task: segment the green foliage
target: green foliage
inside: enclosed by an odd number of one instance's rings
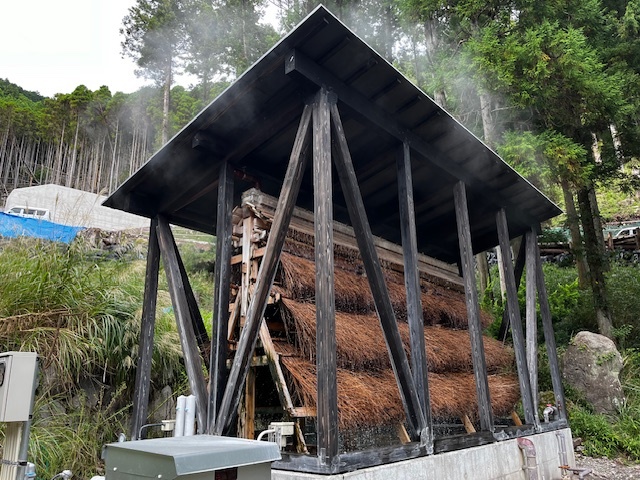
[[[119,432],[127,432],[129,405],[132,395],[137,357],[145,266],[145,261],[106,260],[78,240],[69,246],[24,239],[2,242],[0,250],[0,340],[5,350],[34,351],[41,357],[43,374],[37,396],[29,455],[37,463],[39,478],[47,479],[65,468],[70,468],[78,478],[88,478],[98,473],[101,465],[100,452],[103,445],[116,440]],[[181,364],[182,354],[167,290],[159,290],[152,369],[152,386],[183,385],[184,370]]]
[[[640,461],[640,352],[634,349],[623,351],[624,357],[624,367],[621,375],[621,379],[627,402],[619,409],[618,415],[613,418],[593,413],[587,405],[581,399],[569,392],[568,397],[574,399],[569,405],[569,416],[572,433],[583,438],[586,456],[604,456],[612,458],[622,455],[633,461]]]
[[[123,406],[125,386],[121,386],[114,392],[102,388],[94,406],[89,404],[88,399],[81,393],[71,400],[68,395],[60,394],[55,395],[39,394],[34,407],[34,420],[30,434],[29,454],[36,464],[37,478],[41,480],[47,480],[65,469],[70,469],[76,478],[89,478],[100,473],[104,474],[101,464],[101,452],[104,444],[116,441],[120,433],[127,431],[126,418],[127,409]]]

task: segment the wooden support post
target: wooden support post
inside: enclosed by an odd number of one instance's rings
[[[209,343],[209,338],[193,291],[177,245],[172,238],[174,248],[185,296],[190,313],[190,317],[199,351],[208,369],[209,366],[209,359],[206,353],[207,344]]]
[[[316,351],[317,393],[317,449],[319,462],[329,466],[338,453],[337,370],[335,327],[334,263],[333,248],[333,204],[331,170],[331,136],[330,109],[327,90],[322,88],[316,96],[313,108],[313,168],[314,190],[315,257]]]
[[[533,400],[527,362],[523,331],[513,267],[513,263],[509,254],[509,237],[506,213],[504,209],[500,209],[496,215],[496,219],[500,248],[503,254],[504,266],[504,274],[506,282],[507,294],[507,309],[509,316],[512,333],[515,354],[521,394],[526,423],[532,425],[538,425],[538,416]]]
[[[198,351],[193,325],[190,319],[190,311],[180,273],[172,234],[167,220],[159,215],[157,229],[159,244],[176,319],[177,328],[181,343],[184,361],[191,391],[196,397],[196,415],[198,423],[198,432],[202,433],[206,430],[207,408],[207,394],[203,371],[202,359]]]
[[[218,408],[222,399],[227,376],[226,362],[228,351],[229,309],[231,270],[230,265],[231,257],[233,194],[233,174],[232,169],[228,162],[224,161],[221,166],[219,177],[216,234],[216,255],[214,273],[214,314],[212,320],[212,337],[210,357],[209,396],[207,420],[207,433],[212,434],[217,414]]]
[[[567,413],[558,358],[555,338],[549,304],[540,255],[539,246],[536,239],[535,245],[536,247],[535,263],[538,301],[540,307],[541,317],[547,353],[549,361],[552,384],[557,407],[561,419],[567,419]]]
[[[279,355],[274,347],[269,330],[263,318],[261,323],[260,332],[260,337],[261,343],[268,359],[268,364],[281,404],[289,414],[293,414],[294,410],[294,406],[286,382],[279,359]]]
[[[337,106],[334,102],[331,106],[331,117],[335,135],[335,145],[337,153],[335,163],[343,193],[371,290],[394,372],[409,424],[416,439],[426,426],[425,418],[420,407],[418,396],[407,357],[403,345],[378,256],[373,241],[373,237],[367,217]]]
[[[411,367],[420,405],[425,421],[425,428],[420,434],[421,442],[426,445],[429,453],[433,453],[433,428],[430,401],[427,362],[424,329],[424,321],[421,297],[420,281],[417,267],[418,263],[417,237],[416,229],[411,166],[411,154],[409,145],[405,142],[402,149],[402,154],[397,156],[399,208],[404,262],[404,275],[407,304],[407,312],[410,331],[411,355]]]
[[[157,224],[157,218],[153,218],[150,223],[144,294],[140,335],[134,394],[130,436],[131,440],[137,440],[140,428],[147,423],[147,418],[150,388],[150,381],[153,347],[156,306],[157,298],[160,257],[156,228]]]
[[[527,363],[529,372],[533,404],[537,412],[538,398],[538,363],[537,320],[536,297],[536,262],[535,257],[537,253],[536,245],[537,241],[536,234],[532,231],[526,232],[526,314],[525,318],[526,330],[526,347]]]
[[[256,367],[250,367],[247,375],[245,389],[244,416],[244,431],[242,435],[243,438],[251,439],[255,439],[255,407],[256,377]]]
[[[476,387],[480,425],[481,430],[494,432],[494,428],[487,374],[486,363],[480,318],[480,311],[475,276],[471,235],[465,184],[460,180],[454,187],[454,196],[457,228],[458,232],[461,262],[465,291],[471,349]]]
[[[307,105],[304,110],[295,140],[286,174],[284,180],[262,263],[259,270],[254,294],[251,299],[247,313],[247,317],[238,342],[237,349],[214,427],[213,433],[220,436],[228,427],[236,410],[255,346],[259,330],[267,303],[267,299],[275,277],[276,271],[299,190],[306,164],[306,155],[310,141],[309,128],[311,116],[311,107]]]
[[[520,245],[514,269],[514,273],[516,284],[516,288],[519,288],[521,281],[525,265],[526,251],[526,236],[523,236]],[[508,311],[505,307],[499,330],[498,338],[505,342],[509,329],[509,316]]]

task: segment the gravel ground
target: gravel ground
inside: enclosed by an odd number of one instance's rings
[[[634,464],[625,464],[618,460],[613,460],[605,458],[598,458],[586,457],[576,452],[576,464],[578,468],[588,468],[592,469],[592,473],[584,477],[587,480],[594,479],[621,480],[640,479],[640,465]],[[578,478],[576,475],[572,478]]]

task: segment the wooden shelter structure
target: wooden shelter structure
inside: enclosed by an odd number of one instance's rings
[[[252,393],[246,390],[259,339],[278,386],[282,370],[265,319],[277,290],[273,282],[288,256],[283,255],[296,206],[307,211],[308,238],[313,242],[313,308],[284,302],[300,328],[307,327],[306,345],[314,362],[296,366],[303,379],[316,372],[314,410],[298,411],[282,388],[277,393],[294,415],[316,419],[316,454],[287,453],[273,468],[329,474],[566,427],[566,416],[552,327],[536,239],[539,224],[561,212],[558,208],[324,8],[317,8],[207,107],[105,201],[105,205],[147,217],[151,222],[140,351],[135,392],[132,435],[146,422],[159,262],[162,257],[176,316],[190,387],[197,399],[199,433],[225,434],[233,428],[241,397]],[[341,451],[339,435],[339,399],[341,374],[339,301],[336,296],[340,258],[336,249],[343,241],[348,227],[366,282],[382,334],[410,442],[368,450]],[[435,437],[430,392],[438,381],[428,370],[423,299],[423,276],[434,270],[464,290],[467,328],[479,432],[459,437]],[[502,253],[507,291],[506,325],[511,327],[518,386],[524,412],[524,426],[496,427],[492,405],[492,391],[474,272],[473,254],[498,245]],[[171,231],[170,223],[217,235],[213,327],[210,356],[206,355],[207,333]],[[541,424],[536,399],[536,299],[540,307],[559,420]],[[241,205],[241,193],[251,187],[275,197],[264,246],[250,247],[258,242],[248,214],[234,220],[234,205]],[[384,266],[390,251],[402,267],[404,327],[398,320],[398,305]],[[518,305],[517,288],[526,262],[527,296],[526,337]],[[519,235],[525,239],[513,265],[509,241]],[[243,266],[239,290],[231,291],[234,264]],[[235,328],[240,337],[230,351],[229,335]],[[233,256],[234,241],[242,244],[239,258]],[[203,372],[205,365],[210,370],[208,389]]]

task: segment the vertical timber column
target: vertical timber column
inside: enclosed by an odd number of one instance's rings
[[[316,353],[317,389],[317,443],[318,457],[321,464],[329,465],[338,453],[337,379],[336,355],[334,282],[332,177],[330,115],[330,110],[327,90],[323,88],[318,92],[313,108],[313,156],[314,202],[316,294]]]
[[[234,188],[232,168],[226,160],[222,163],[219,175],[216,233],[216,255],[214,277],[214,313],[212,321],[212,337],[210,359],[209,394],[207,425],[207,433],[212,434],[215,421],[224,390],[227,374],[226,364],[229,315],[230,279],[230,267],[232,248],[232,216]]]
[[[131,440],[137,440],[140,428],[147,423],[147,418],[150,388],[150,380],[153,346],[159,270],[160,256],[156,227],[158,222],[157,218],[152,218],[150,224],[143,305],[137,367],[134,394],[130,436]]]
[[[484,348],[480,318],[480,311],[473,259],[472,243],[465,184],[460,180],[454,187],[454,196],[461,262],[465,291],[468,319],[468,325],[472,354],[480,423],[481,430],[488,431],[494,431],[493,416],[491,405]]]
[[[193,325],[190,319],[190,311],[185,293],[185,289],[180,273],[174,239],[168,221],[159,215],[157,228],[159,244],[176,319],[176,323],[182,348],[185,367],[191,391],[196,398],[196,414],[198,425],[198,433],[202,433],[206,430],[207,418],[207,394],[203,371],[202,358],[198,349]]]
[[[557,353],[557,349],[546,287],[544,277],[537,238],[534,237],[536,249],[535,262],[537,290],[545,341],[550,368],[553,389],[557,407],[561,419],[566,420],[567,416],[565,401]]]
[[[532,425],[538,425],[538,418],[537,411],[534,405],[527,363],[524,337],[518,299],[513,263],[510,253],[509,235],[505,208],[499,210],[496,216],[499,243],[499,247],[502,252],[504,275],[507,292],[507,308],[509,315],[515,354],[521,394],[526,423]]]
[[[411,166],[411,155],[409,143],[404,142],[401,155],[397,156],[399,205],[404,264],[404,274],[407,303],[408,320],[410,331],[411,355],[411,367],[421,409],[425,418],[425,429],[420,434],[421,442],[426,445],[429,453],[433,453],[433,430],[428,379],[428,372],[424,331],[424,323],[418,267],[418,261],[417,240]]]
[[[529,372],[532,395],[534,407],[538,404],[538,364],[537,353],[538,349],[537,340],[537,320],[536,297],[536,263],[535,256],[537,253],[537,240],[534,230],[529,230],[526,235],[526,297],[526,315],[525,319],[526,327],[526,345],[527,363]]]

